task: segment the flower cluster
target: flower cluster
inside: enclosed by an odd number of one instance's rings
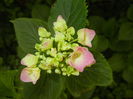
[[[40,43],[37,43],[35,46],[36,51],[34,55],[32,54],[28,54],[21,60],[21,64],[27,66],[27,67],[22,70],[20,77],[21,80],[25,82],[31,82],[34,84],[36,83],[40,76],[40,72],[41,70],[45,70],[48,74],[49,73],[55,72],[55,73],[64,75],[68,76],[73,75],[78,76],[79,74],[79,72],[83,72],[85,67],[89,67],[96,62],[95,61],[95,60],[92,53],[86,48],[88,47],[92,47],[91,41],[92,41],[95,35],[95,31],[90,29],[84,28],[77,31],[77,34],[75,31],[74,27],[68,27],[65,20],[61,17],[63,16],[58,16],[57,21],[53,23],[53,28],[55,33],[54,36],[51,36],[51,33],[47,31],[44,27],[39,27],[38,32]]]

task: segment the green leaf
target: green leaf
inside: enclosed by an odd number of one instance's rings
[[[3,38],[1,34],[0,41],[0,48],[4,47],[4,42],[2,38]]]
[[[66,93],[64,92],[66,91],[63,91],[59,98],[60,99],[68,99],[68,97]]]
[[[68,77],[67,84],[67,88],[72,95],[72,96],[76,97],[80,97],[84,94],[89,91],[89,92],[93,90],[94,88],[94,86],[87,86],[87,87],[79,83],[78,84],[78,80],[74,78],[73,80],[73,77],[68,78],[70,77]]]
[[[47,28],[46,27],[46,23],[43,21],[36,19],[22,18],[20,18],[12,21],[14,25],[15,29],[16,35],[19,45],[22,49],[24,51],[27,53],[33,53],[35,50],[35,43],[39,42],[38,29],[40,26]]]
[[[7,88],[12,89],[14,88],[14,78],[16,74],[17,71],[13,70],[9,70],[11,71],[0,71],[0,80]]]
[[[98,16],[90,16],[88,20],[89,20],[89,28],[93,29],[97,32],[95,33],[102,33],[103,31],[103,27],[105,23],[105,21],[102,17]]]
[[[127,90],[127,84],[126,84],[122,82],[120,82],[119,84],[118,82],[118,87],[115,86],[113,91],[109,93],[114,93],[111,95],[115,96],[116,99],[121,99],[125,97],[125,93]],[[115,98],[113,97],[111,98],[109,99],[111,99]],[[127,99],[129,98],[124,98]],[[117,77],[117,79],[118,79],[118,78]],[[120,92],[121,92],[121,93],[120,94]],[[104,92],[104,94],[105,94],[105,93]]]
[[[96,60],[96,63],[89,68],[87,68],[85,69],[87,70],[82,73],[81,74],[79,77],[80,79],[78,80],[82,83],[80,84],[86,84],[87,87],[90,83],[90,85],[102,86],[106,86],[112,83],[113,78],[112,77],[112,70],[109,65],[107,61],[102,54],[98,53],[99,52],[92,51],[93,54]],[[83,80],[80,80],[81,79]]]
[[[51,4],[55,1],[53,0],[46,0],[46,1],[49,5],[53,5]]]
[[[126,90],[125,94],[126,98],[132,98],[133,96],[133,90],[131,89],[127,89],[129,90]]]
[[[4,64],[3,63],[3,59],[4,58],[0,57],[0,65]]]
[[[123,23],[120,28],[119,33],[119,40],[133,40],[133,23],[129,22],[125,22],[127,23]]]
[[[11,71],[0,71],[0,97],[3,96],[13,96],[14,94],[15,89],[14,88],[14,81],[17,71],[13,70],[9,70]]]
[[[128,19],[132,20],[133,22],[133,5],[130,5],[129,9],[128,7],[127,15]]]
[[[125,59],[126,61],[126,56],[122,54],[116,53],[118,54],[114,54],[111,58],[110,57],[108,61],[113,71],[118,72],[122,71],[126,65],[125,62],[126,64]]]
[[[113,78],[112,77],[112,71],[108,63],[104,57],[103,56],[103,55],[97,52],[93,51],[94,56],[96,60],[96,64],[95,64],[91,67],[86,68],[84,72],[80,73],[80,75],[76,77],[74,76],[69,77],[68,81],[67,82],[67,87],[70,93],[75,96],[78,96],[79,93],[82,93],[83,90],[83,93],[86,89],[87,88],[93,88],[95,86],[106,86],[112,83]]]
[[[120,41],[113,38],[112,39],[110,42],[109,47],[111,50],[120,52],[127,51],[132,51],[133,49],[133,40],[125,40],[127,41],[120,40]]]
[[[50,7],[49,7],[46,5],[35,5],[32,10],[32,16],[33,18],[37,18],[45,21],[48,21],[48,19],[50,12]]]
[[[64,77],[63,79],[60,75],[52,74],[48,75],[44,74],[41,74],[41,78],[37,83],[36,85],[30,84],[32,83],[26,84],[25,83],[24,90],[24,99],[58,99],[61,93],[64,88]]]
[[[123,79],[127,81],[129,83],[133,83],[132,74],[133,76],[133,52],[131,52],[130,54],[129,52],[127,59],[126,64],[127,62],[125,70],[123,73]],[[125,61],[124,60],[124,62],[125,62]]]
[[[91,96],[94,90],[95,86],[92,86],[92,85],[89,86],[89,85],[88,86],[84,86],[83,84],[78,83],[78,80],[76,79],[69,78],[67,83],[67,88],[69,92],[71,93],[72,96],[76,97],[77,99],[80,99],[81,98],[81,99],[85,99],[85,97],[87,97],[87,99]],[[82,97],[82,98],[81,97]],[[84,98],[83,97],[84,97]]]
[[[27,53],[25,51],[24,52],[22,48],[18,46],[17,49],[17,53],[19,57],[19,58],[23,58]]]
[[[85,92],[80,95],[82,96],[74,98],[75,99],[90,99],[90,98],[93,94],[95,90],[95,86],[94,88],[92,88],[89,90],[85,90]]]
[[[98,51],[101,52],[105,51],[108,47],[109,43],[108,42],[108,38],[107,40],[104,36],[98,35],[97,34],[92,42],[93,48]]]
[[[85,0],[57,0],[56,4],[54,6],[51,10],[51,14],[48,21],[49,26],[50,30],[53,26],[53,22],[55,22],[58,16],[58,15],[62,15],[62,17],[66,20],[67,24],[69,27],[72,26],[77,30],[78,29],[85,27],[86,20],[87,14],[87,8],[85,2]]]
[[[132,74],[133,76],[133,66],[128,66],[130,67],[127,67],[123,73],[123,75],[122,75],[124,80],[125,80],[129,83],[133,83]]]
[[[128,54],[128,58],[127,63],[130,67],[131,66],[133,65],[133,60],[132,62],[133,56],[133,52],[132,52]]]
[[[112,18],[110,19],[103,24],[103,32],[106,37],[111,38],[114,36],[116,36],[116,34],[118,27],[117,22],[115,18]]]

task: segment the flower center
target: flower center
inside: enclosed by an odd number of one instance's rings
[[[72,56],[73,61],[74,60],[78,58],[79,56],[80,58],[81,53],[77,52],[75,52]]]

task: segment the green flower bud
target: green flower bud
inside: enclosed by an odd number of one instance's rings
[[[35,52],[35,55],[38,56],[40,55],[40,52]]]
[[[43,57],[43,55],[41,55],[38,57],[42,59]]]
[[[74,35],[75,33],[75,29],[72,27],[71,27],[67,29],[67,34]]]
[[[52,59],[48,57],[47,59],[45,56],[41,59],[44,59],[40,61],[39,67],[44,70],[48,70],[52,68],[51,65],[53,65],[49,63],[53,60]]]
[[[72,27],[71,27],[67,29],[67,33],[65,34],[67,42],[68,41],[70,41],[74,39],[73,36],[75,33],[75,29]]]
[[[46,62],[47,67],[48,66],[53,65],[54,62],[52,61],[54,61],[53,58],[47,57]]]
[[[66,42],[62,42],[62,45],[61,50],[64,50],[62,51],[67,50],[71,49],[71,44],[70,44]],[[64,45],[65,45],[65,46],[64,47]]]
[[[65,67],[61,69],[64,73],[67,69]]]
[[[37,44],[39,43],[35,44],[35,49],[37,49],[39,51],[41,47],[41,44]]]
[[[39,39],[40,41],[44,41],[42,40],[45,38],[41,37]]]
[[[62,74],[62,75],[66,76],[67,75],[64,71]]]
[[[69,74],[73,72],[74,71],[73,67],[68,66],[67,69],[67,73],[69,73]]]
[[[66,39],[64,40],[70,41],[74,38],[69,34],[66,34]]]
[[[60,74],[61,74],[61,71],[59,69],[55,69],[55,73]]]
[[[49,55],[53,56],[56,56],[57,52],[56,48],[51,48],[51,54]]]
[[[60,32],[64,32],[67,28],[66,21],[61,17],[63,16],[58,16],[57,21],[53,23],[54,27],[54,30]]]
[[[72,47],[73,50],[74,48],[79,46],[79,44],[75,43],[73,43],[71,47]]]
[[[56,31],[55,38],[56,43],[57,42],[61,42],[65,40],[65,35],[63,33],[57,32]]]
[[[59,63],[56,59],[54,62],[54,66],[57,67],[59,67]]]
[[[64,64],[60,64],[60,67],[64,67]]]
[[[50,32],[48,32],[45,28],[41,27],[39,27],[38,32],[39,36],[42,37],[49,37],[51,35]]]
[[[39,68],[43,69],[44,70],[50,70],[51,68],[51,66],[46,66],[45,64],[41,63],[40,65],[39,63]]]
[[[49,39],[44,39],[44,40],[41,45],[41,49],[40,47],[41,51],[44,51],[52,48],[53,46],[53,40]]]
[[[62,47],[62,42],[59,42],[57,46],[58,51],[60,51]]]
[[[47,73],[51,74],[53,72],[51,70],[47,70]]]
[[[74,71],[72,74],[72,75],[79,76],[79,72],[78,71]]]
[[[64,56],[63,53],[57,53],[57,56],[55,57],[57,61],[61,62],[62,61]]]
[[[48,56],[49,55],[55,57],[57,53],[57,52],[56,48],[51,48],[51,50],[49,50],[46,52]]]

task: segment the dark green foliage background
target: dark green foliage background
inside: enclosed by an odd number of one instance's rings
[[[88,7],[88,13],[86,23],[89,28],[96,30],[97,35],[93,41],[93,48],[102,53],[108,61],[113,71],[113,76],[114,80],[110,86],[104,87],[96,87],[90,86],[90,88],[80,84],[72,85],[72,89],[71,88],[61,93],[60,99],[133,99],[133,76],[132,78],[133,72],[133,0],[86,0]],[[55,0],[1,0],[0,3],[0,60],[0,99],[30,99],[30,94],[35,93],[35,97],[37,93],[41,93],[38,99],[46,99],[51,96],[46,93],[45,98],[42,95],[41,91],[37,91],[32,86],[32,92],[27,92],[27,84],[23,85],[19,80],[19,72],[18,68],[21,67],[20,62],[20,56],[24,56],[25,50],[32,51],[29,49],[23,49],[18,45],[13,26],[9,21],[18,18],[23,17],[34,18],[38,18],[47,22],[48,21],[48,17],[50,13],[50,8],[54,5]],[[55,78],[52,80],[49,78],[52,76],[48,75],[49,79],[47,82],[39,82],[37,86],[44,84],[44,88],[48,89],[46,84],[49,83],[55,83],[57,87],[62,85],[61,81],[65,78],[61,78],[57,82],[52,81],[55,79],[55,81],[59,78]],[[25,90],[27,97],[21,95],[22,91],[21,85],[26,86]],[[50,98],[53,99],[59,94],[54,92],[55,96]],[[74,79],[68,79],[68,85],[70,80],[77,81]],[[53,91],[57,89],[51,86],[52,90]],[[31,88],[31,84],[28,84],[28,88]],[[41,13],[44,8],[45,14]],[[62,91],[64,87],[60,87]],[[76,25],[82,27],[82,23],[81,25]],[[7,70],[13,70],[12,72]],[[92,82],[89,79],[88,82]],[[87,90],[83,90],[84,87]],[[56,13],[52,13],[55,14],[59,15]],[[76,86],[82,87],[80,88]],[[43,90],[48,91],[50,90]],[[99,79],[93,79],[98,80]],[[67,20],[67,15],[66,18]],[[44,24],[46,23],[41,23]]]

